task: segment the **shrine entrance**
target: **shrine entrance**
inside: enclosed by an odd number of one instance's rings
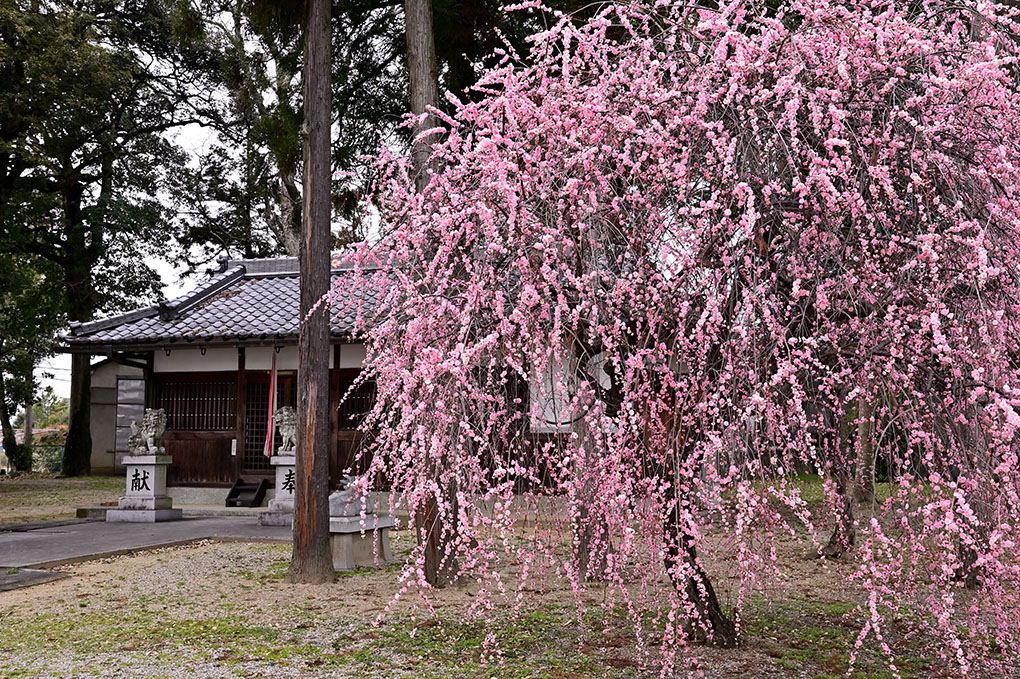
[[[244,475],[264,475],[273,473],[269,458],[264,454],[268,427],[270,391],[270,383],[268,373],[247,373],[245,387],[246,393],[245,432],[240,472]],[[275,410],[285,406],[296,407],[296,373],[292,371],[279,371],[277,375]],[[274,429],[275,440],[279,441],[279,432]]]

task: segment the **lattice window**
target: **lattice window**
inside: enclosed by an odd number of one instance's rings
[[[273,469],[264,453],[268,420],[269,384],[265,382],[259,383],[247,383],[246,414],[245,439],[243,453],[243,467],[245,471],[263,470],[267,471]]]
[[[338,429],[343,430],[350,430],[357,429],[365,415],[373,408],[376,398],[376,383],[371,379],[358,385],[353,392],[349,393],[355,379],[340,379],[340,396],[342,400],[339,407]]]
[[[163,408],[167,415],[166,429],[171,430],[227,431],[236,429],[236,382],[223,380],[219,381],[160,381],[155,384],[153,395],[154,408]]]

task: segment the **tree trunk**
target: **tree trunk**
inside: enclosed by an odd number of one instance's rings
[[[308,0],[305,33],[304,109],[304,217],[300,263],[301,274],[298,373],[298,411],[296,473],[292,560],[287,575],[288,582],[311,583],[331,582],[334,576],[329,539],[328,479],[329,467],[329,378],[328,369],[329,343],[329,307],[323,300],[329,290],[330,274],[330,6],[328,0]]]
[[[101,248],[101,235],[88,230],[83,221],[81,205],[83,190],[79,184],[72,184],[64,192],[63,199],[65,235],[67,254],[61,261],[69,321],[86,322],[92,320],[97,303],[91,267],[98,259]],[[91,406],[91,355],[72,353],[68,429],[61,464],[61,473],[66,476],[90,475],[92,446],[90,414]],[[107,192],[112,171],[107,160],[104,164],[103,194]]]
[[[838,496],[836,502],[836,522],[829,540],[817,553],[817,557],[838,558],[844,555],[855,542],[854,502],[852,497],[847,492],[848,480],[846,474],[840,474],[835,479]]]
[[[412,157],[416,188],[420,193],[428,186],[430,172],[430,142],[416,139],[421,132],[438,126],[434,115],[428,113],[428,107],[438,107],[438,82],[433,32],[431,0],[405,0],[405,28],[411,109],[414,115],[425,117],[415,124],[413,132]],[[456,510],[448,518],[449,524],[445,525],[439,512],[437,499],[430,496],[419,509],[416,519],[416,531],[420,545],[424,539],[425,573],[426,581],[434,587],[443,587],[452,583],[458,572],[453,546],[457,516]],[[452,481],[448,484],[438,483],[439,487],[444,489],[446,506],[457,510],[457,484]],[[435,479],[444,466],[441,460],[436,462],[430,474]]]
[[[605,579],[609,569],[609,556],[614,551],[607,521],[602,515],[592,513],[592,507],[597,504],[597,494],[599,490],[595,481],[593,470],[595,463],[591,437],[586,417],[575,417],[571,425],[571,429],[584,449],[582,468],[575,469],[581,483],[577,498],[578,512],[573,522],[573,537],[577,572],[582,579],[596,581]],[[568,363],[575,370],[580,368],[575,360]]]
[[[429,107],[438,108],[438,83],[432,17],[432,0],[405,0],[405,24],[411,110],[415,116],[424,116],[414,127],[413,134],[416,139],[422,131],[439,126],[435,115],[426,112]],[[429,162],[432,142],[417,140],[412,145],[412,157],[416,187],[421,192],[427,186],[431,169]]]
[[[23,445],[22,443],[21,457],[23,458],[22,465],[26,471],[31,471],[33,463],[33,430],[34,426],[33,419],[33,404],[30,400],[25,403]]]
[[[989,549],[989,534],[993,519],[992,505],[989,488],[986,484],[974,483],[974,479],[989,478],[992,473],[992,466],[982,423],[985,406],[982,402],[974,405],[969,418],[969,422],[959,427],[961,441],[968,453],[968,461],[972,468],[961,470],[960,477],[967,477],[970,482],[963,485],[967,490],[967,500],[977,521],[965,523],[970,526],[970,543],[964,540],[962,534],[959,543],[960,565],[955,574],[956,579],[962,582],[967,589],[974,589],[980,587],[984,580],[984,566],[979,563],[979,557]]]
[[[870,504],[875,502],[875,466],[874,429],[874,413],[876,408],[875,401],[863,396],[859,401],[858,424],[858,456],[853,495],[858,502]]]
[[[79,476],[91,474],[91,458],[92,446],[90,426],[91,394],[91,374],[90,355],[76,353],[71,355],[71,380],[69,406],[69,423],[61,465],[61,473],[65,476]]]
[[[23,451],[16,441],[15,431],[11,423],[10,414],[7,407],[6,388],[2,373],[0,373],[0,429],[2,429],[2,443],[9,463],[14,471],[31,471],[31,461],[30,456],[26,469]]]
[[[674,464],[673,481],[666,492],[667,512],[664,520],[665,550],[665,567],[677,592],[694,611],[690,621],[694,636],[716,646],[727,648],[736,647],[738,640],[735,623],[726,615],[721,606],[707,573],[701,565],[697,555],[695,540],[682,516],[680,499],[677,494],[676,473]]]

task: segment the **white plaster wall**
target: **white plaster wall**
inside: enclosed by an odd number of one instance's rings
[[[199,348],[171,349],[169,357],[163,349],[155,350],[154,363],[153,368],[154,372],[208,372],[237,370],[238,354],[236,348],[208,348],[203,356]]]
[[[366,355],[365,346],[361,343],[353,343],[351,344],[344,344],[340,345],[340,363],[339,367],[342,369],[361,369]]]
[[[271,370],[274,347],[248,347],[245,351],[245,370]],[[296,346],[282,346],[276,355],[277,371],[289,371],[297,369],[297,358],[298,354]]]
[[[198,348],[171,349],[169,357],[162,349],[155,351],[154,372],[208,372],[237,370],[237,348],[208,348],[204,356]],[[245,370],[270,370],[272,366],[272,357],[273,347],[247,347],[245,351]],[[365,357],[365,346],[360,343],[340,345],[340,368],[361,368]],[[286,346],[281,348],[276,355],[277,371],[292,371],[297,369],[297,346]],[[329,368],[333,367],[333,351],[329,353]]]

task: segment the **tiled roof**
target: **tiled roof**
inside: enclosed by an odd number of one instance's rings
[[[69,348],[92,346],[142,346],[178,343],[213,343],[297,341],[299,314],[299,281],[297,261],[294,257],[263,260],[236,260],[228,262],[224,270],[181,298],[106,319],[83,324],[72,324],[70,332],[64,339]],[[379,288],[353,289],[353,285],[344,285],[344,279],[354,280],[348,266],[332,272],[334,302],[331,306],[331,334],[349,339],[353,334],[357,313],[369,318],[377,312]]]

